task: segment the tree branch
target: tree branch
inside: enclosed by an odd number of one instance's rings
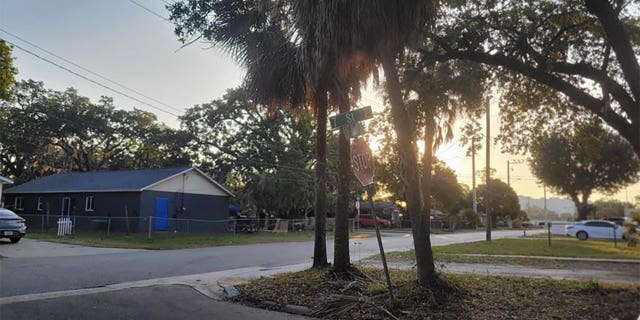
[[[636,106],[637,104],[631,96],[627,92],[625,88],[617,82],[608,76],[608,75],[605,71],[597,69],[590,65],[585,63],[578,63],[574,64],[563,62],[556,62],[551,64],[552,71],[573,75],[579,75],[597,82],[610,90],[610,94],[619,102],[621,107],[632,119],[637,117],[640,110]]]
[[[542,69],[535,68],[522,62],[515,58],[506,56],[501,54],[491,54],[469,50],[459,51],[452,49],[443,39],[437,38],[433,39],[447,52],[439,55],[430,55],[430,58],[440,61],[445,61],[451,59],[467,60],[494,66],[499,66],[511,71],[517,72],[548,86],[562,93],[571,99],[575,103],[583,107],[602,118],[604,121],[614,128],[631,143],[637,154],[640,154],[640,135],[637,134],[638,130],[623,117],[615,112],[603,112],[602,107],[602,101],[594,97],[567,81]],[[640,123],[634,122],[636,128]]]
[[[640,66],[632,48],[629,36],[623,24],[620,20],[617,13],[608,0],[584,0],[588,11],[597,17],[601,24],[604,32],[615,53],[616,57],[620,64],[627,82],[632,91],[636,101],[640,101]]]

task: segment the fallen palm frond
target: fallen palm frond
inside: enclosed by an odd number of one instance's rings
[[[385,294],[372,297],[343,295],[332,294],[328,298],[325,304],[313,311],[309,316],[318,317],[322,317],[332,319],[338,318],[342,315],[347,313],[359,305],[364,304],[380,311],[387,315],[393,319],[398,320],[398,318],[385,308],[374,302],[375,299],[387,294]]]

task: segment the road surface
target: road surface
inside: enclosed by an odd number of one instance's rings
[[[160,251],[156,250],[134,250],[91,248],[63,245],[53,245],[23,238],[23,242],[14,245],[0,244],[0,297],[6,297],[36,293],[97,287],[126,282],[187,275],[252,267],[272,268],[282,266],[310,263],[312,259],[313,241],[303,242],[273,243]],[[378,249],[375,237],[350,239],[351,260],[358,260],[377,253]],[[432,235],[431,240],[433,245],[441,245],[482,240],[485,236],[484,232],[465,232],[461,233]],[[412,238],[409,234],[389,234],[384,234],[383,243],[386,251],[413,249]],[[521,236],[523,231],[493,231],[493,239]],[[333,256],[333,241],[327,241],[328,257]],[[20,250],[20,246],[33,247],[32,251]],[[47,250],[37,250],[38,245],[46,246]]]

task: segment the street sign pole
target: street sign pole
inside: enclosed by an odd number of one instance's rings
[[[375,163],[370,148],[364,139],[360,138],[356,138],[351,145],[351,155],[352,159],[351,164],[355,175],[361,183],[366,189],[367,192],[372,215],[374,222],[374,226],[384,270],[387,284],[391,300],[394,301],[394,296],[391,282],[384,250],[379,229],[378,220],[375,210],[372,187],[375,169]]]
[[[359,199],[355,201],[355,205],[357,210],[357,216],[359,219],[360,213],[360,203]],[[356,221],[356,229],[360,229],[360,223],[358,218]]]
[[[391,282],[385,254],[382,242],[378,223],[374,205],[373,197],[373,193],[371,188],[371,184],[366,186],[367,192],[374,222],[374,226],[381,257],[385,274],[387,284],[391,300],[395,301]]]
[[[365,186],[368,194],[375,230],[388,288],[391,300],[395,302],[393,291],[388,268],[377,219],[374,208],[373,195],[371,187],[374,178],[375,164],[371,151],[367,143],[359,136],[363,134],[364,130],[360,122],[369,119],[373,117],[372,108],[369,106],[338,114],[329,118],[330,124],[332,129],[342,129],[345,137],[348,139],[355,138],[351,144],[351,163],[354,173],[362,185]]]

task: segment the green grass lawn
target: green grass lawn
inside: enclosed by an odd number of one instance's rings
[[[590,240],[582,241],[576,239],[556,237],[552,239],[550,247],[546,239],[532,238],[526,239],[499,239],[488,242],[482,241],[433,247],[434,256],[444,256],[448,254],[477,254],[500,255],[515,255],[540,256],[595,258],[630,259],[640,259],[640,247],[631,248],[626,246],[626,243],[619,241],[615,248],[613,241]],[[389,257],[395,259],[411,259],[415,258],[413,250],[401,252],[389,252]]]
[[[224,233],[216,234],[185,234],[163,233],[154,233],[151,239],[147,239],[147,234],[130,234],[112,233],[108,235],[105,233],[80,233],[68,236],[60,237],[52,233],[27,233],[27,238],[63,243],[99,247],[122,248],[153,249],[159,250],[189,248],[233,245],[278,242],[285,242],[308,241],[315,239],[313,231],[304,231],[298,232],[276,233],[266,232],[235,234],[237,235]],[[327,234],[328,238],[333,234]],[[360,236],[357,234],[351,236]]]

